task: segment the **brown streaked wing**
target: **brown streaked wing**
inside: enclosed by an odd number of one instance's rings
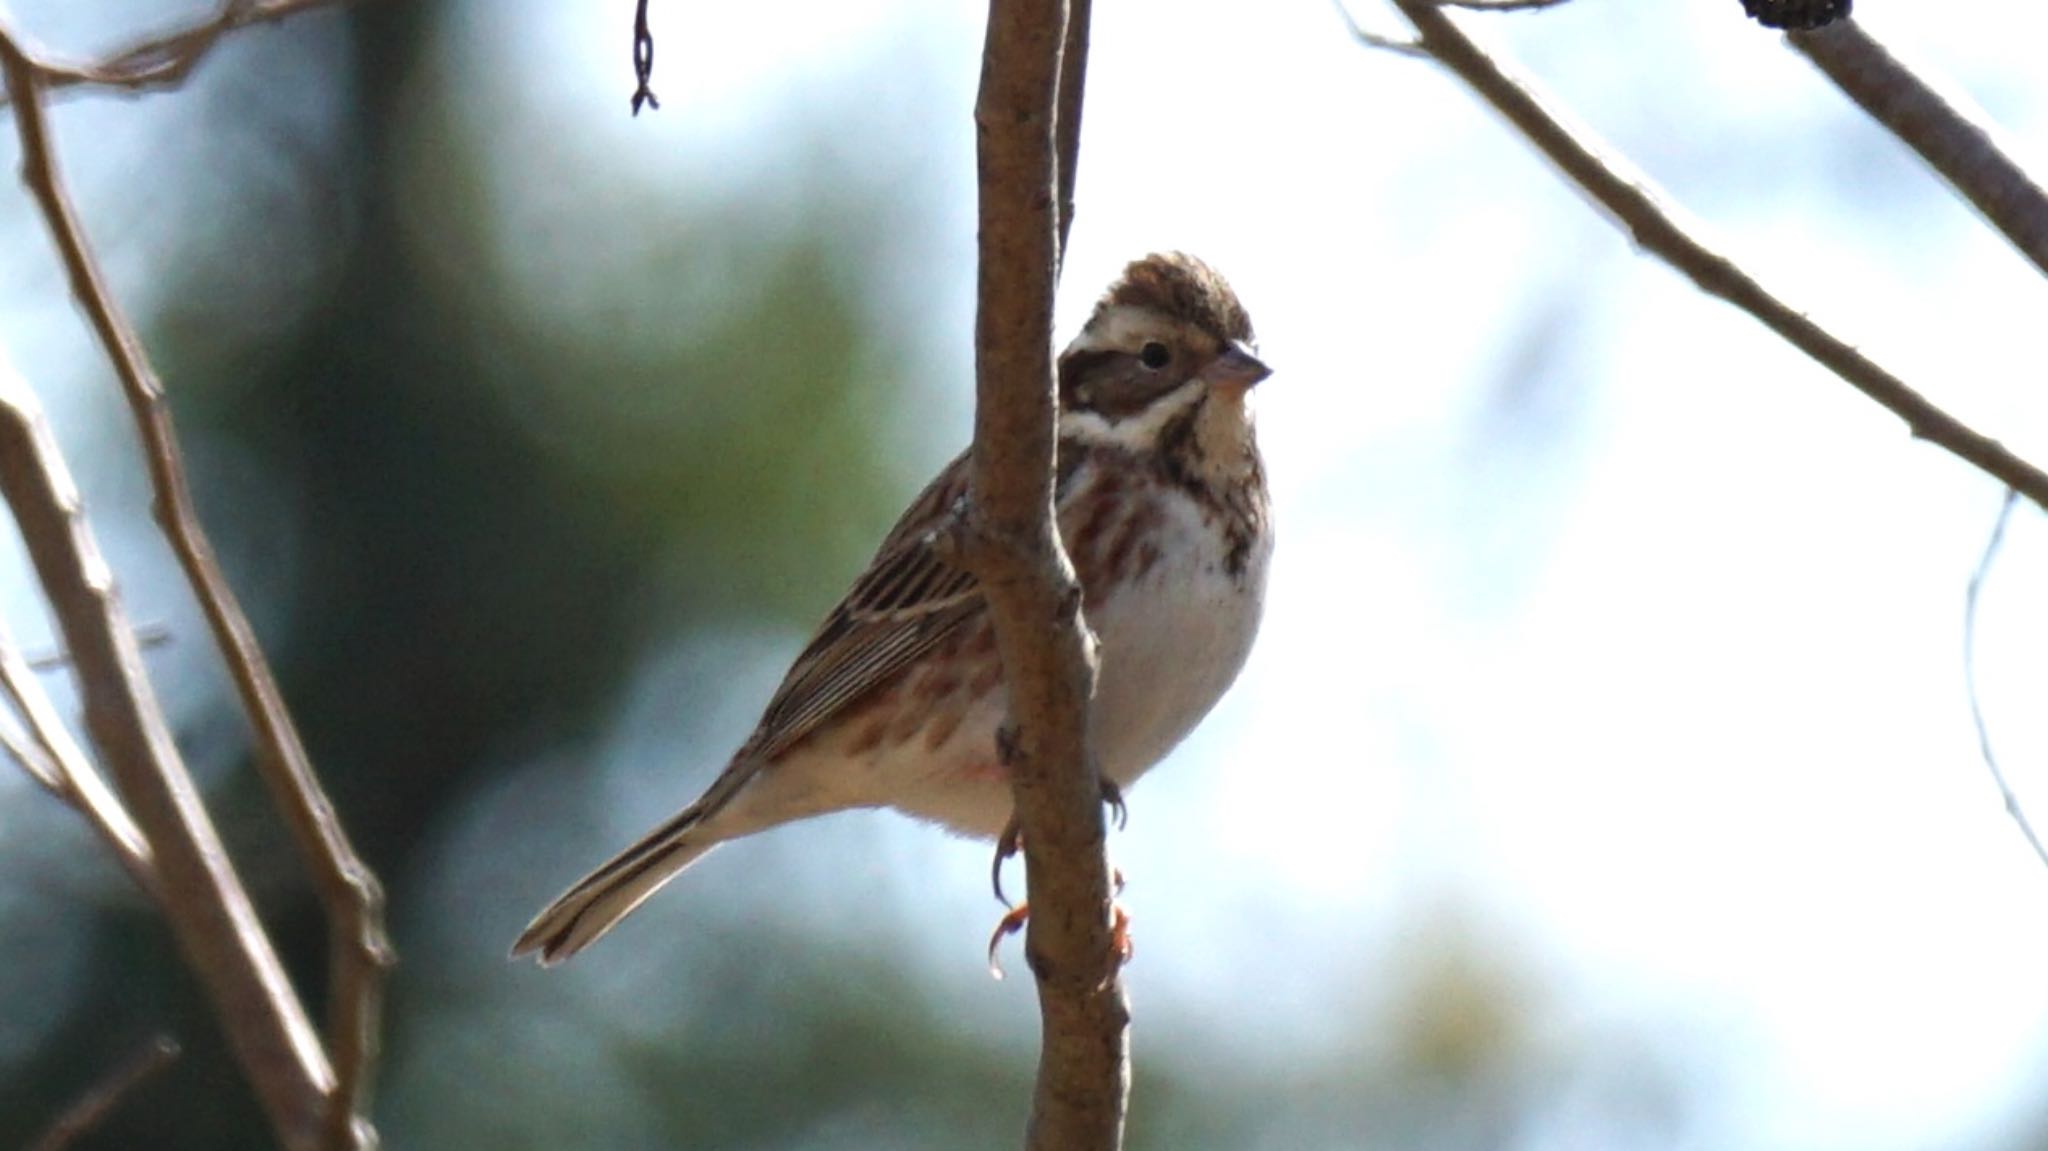
[[[956,504],[965,497],[968,481],[967,457],[964,453],[945,468],[906,510],[846,597],[832,611],[786,675],[739,760],[763,761],[796,744],[847,706],[919,658],[983,608],[974,576],[939,556],[933,540]]]

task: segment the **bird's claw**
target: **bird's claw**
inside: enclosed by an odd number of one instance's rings
[[[1105,776],[1100,778],[1100,788],[1101,800],[1109,810],[1115,827],[1119,832],[1125,830],[1128,823],[1128,809],[1120,787],[1112,780]]]
[[[990,938],[988,946],[988,968],[992,977],[997,980],[1004,979],[1004,973],[997,957],[998,948],[1004,939],[1021,931],[1029,917],[1029,904],[1015,905],[999,920]]]
[[[1021,827],[1014,815],[997,838],[991,869],[992,888],[996,899],[1006,907],[1012,906],[1003,889],[1002,872],[1004,864],[1018,853],[1022,845]]]

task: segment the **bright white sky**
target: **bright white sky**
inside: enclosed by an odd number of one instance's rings
[[[1186,247],[1227,271],[1255,316],[1274,376],[1260,398],[1282,536],[1263,640],[1240,684],[1203,730],[1133,796],[1133,823],[1113,844],[1138,921],[1140,1025],[1211,1043],[1249,1031],[1279,1036],[1257,1059],[1342,1042],[1406,943],[1448,923],[1544,983],[1544,1034],[1671,1033],[1705,1046],[1719,1147],[1885,1149],[1996,1143],[2003,1125],[2040,1114],[2048,1065],[2048,873],[2015,834],[1980,764],[1961,686],[1961,600],[2000,493],[1762,330],[1642,256],[1443,72],[1351,44],[1329,6],[1127,0],[1098,6],[1075,239],[1061,311],[1068,330],[1122,262],[1153,247]],[[2048,286],[1730,0],[1580,0],[1556,12],[1481,19],[1583,121],[1597,125],[1770,282],[1935,398],[2036,460],[2048,459],[2041,326]],[[737,193],[773,179],[787,126],[813,114],[850,127],[845,149],[902,149],[948,189],[901,274],[936,278],[957,303],[926,321],[932,360],[957,375],[929,461],[965,442],[972,282],[971,108],[980,13],[948,3],[654,4],[660,112],[626,120],[628,0],[596,5],[471,3],[444,33],[448,74],[498,132],[619,177]],[[832,866],[747,863],[729,848],[690,882],[795,885],[825,922],[844,912],[849,852],[887,863],[868,871],[963,1012],[1015,1011],[1021,983],[993,993],[961,940],[989,916],[984,850],[893,819],[848,817],[773,837]],[[2008,772],[2048,821],[2048,598],[2048,525],[2022,509],[1982,604],[1981,695]],[[2021,153],[2048,154],[2048,91],[2038,69],[2048,10],[2027,0],[1975,4],[1967,23],[1942,4],[1862,0],[1860,20],[1985,103]],[[558,252],[608,228],[524,165],[512,148],[498,207]],[[615,843],[695,792],[723,752],[656,769],[623,749]],[[779,637],[719,712],[717,740],[737,740],[799,637]],[[620,748],[645,748],[665,686],[713,655],[650,669],[643,699],[621,714]],[[647,943],[688,915],[688,898],[665,897],[620,934]],[[1242,994],[1246,972],[1278,966],[1277,1005]],[[1360,19],[1397,31],[1391,10],[1359,0]]]

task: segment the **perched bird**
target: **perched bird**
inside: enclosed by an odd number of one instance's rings
[[[1249,393],[1270,371],[1254,354],[1251,320],[1226,282],[1203,262],[1175,252],[1130,263],[1059,358],[1057,520],[1082,588],[1085,617],[1098,638],[1099,673],[1091,726],[1101,772],[1109,789],[1126,788],[1187,736],[1230,686],[1248,656],[1259,624],[1272,545],[1267,485],[1254,431]],[[564,893],[536,917],[513,946],[550,966],[590,945],[688,865],[720,843],[796,820],[845,809],[888,806],[975,837],[1004,837],[1013,804],[996,743],[1008,699],[992,626],[976,581],[938,541],[968,496],[969,456],[963,453],[916,498],[787,673],[751,736],[699,799]]]

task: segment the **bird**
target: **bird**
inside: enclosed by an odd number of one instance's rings
[[[1253,391],[1271,372],[1259,357],[1250,317],[1225,279],[1199,258],[1172,251],[1133,260],[1098,300],[1083,327],[1057,358],[1056,523],[1075,570],[1100,662],[1090,724],[1106,798],[1113,802],[1193,731],[1237,679],[1259,631],[1273,546],[1270,499],[1253,420]],[[886,806],[968,836],[999,840],[998,868],[1015,841],[1011,794],[999,749],[1008,697],[991,618],[976,581],[947,539],[969,500],[972,447],[949,463],[913,501],[788,670],[754,730],[700,797],[564,892],[530,921],[511,951],[550,967],[590,946],[687,867],[718,845],[779,825],[843,810]]]

